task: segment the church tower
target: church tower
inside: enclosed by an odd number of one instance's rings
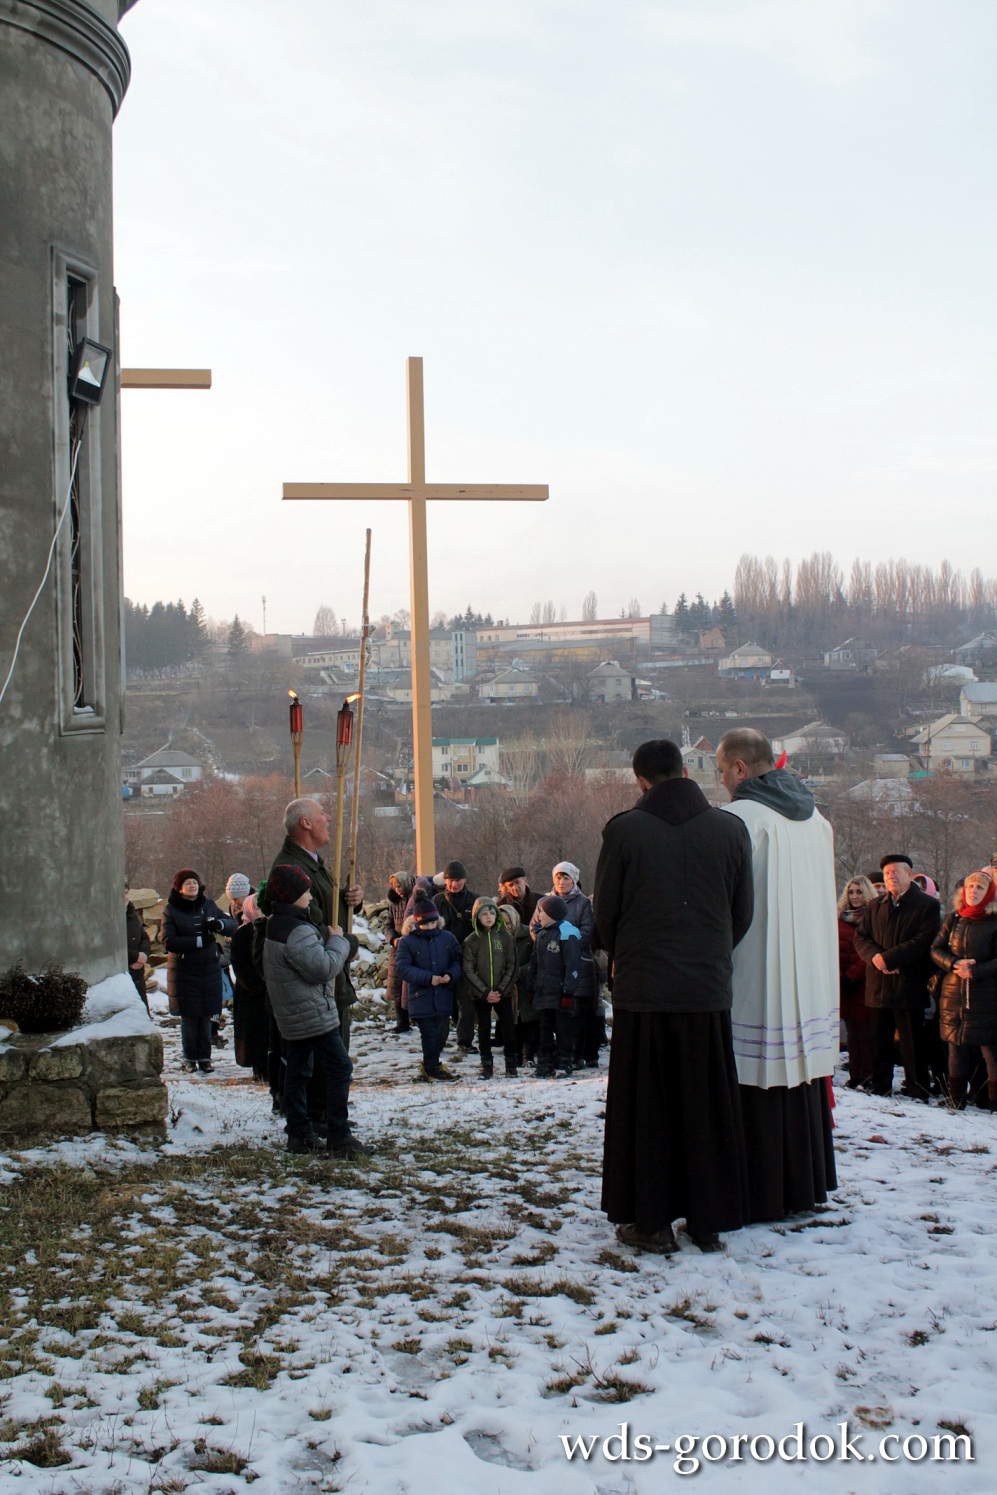
[[[4,120],[0,146],[0,591],[0,970],[20,959],[29,971],[57,961],[94,982],[125,969],[120,739],[123,702],[117,319],[112,269],[112,125],[128,85],[131,64],[117,24],[134,0],[0,0],[0,87]],[[99,404],[94,399],[106,363],[107,378]]]

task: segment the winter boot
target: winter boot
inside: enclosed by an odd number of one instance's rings
[[[494,1071],[493,1061],[482,1061],[480,1078],[483,1080],[493,1079]]]
[[[506,1061],[505,1070],[505,1074],[507,1078],[515,1078],[518,1074],[518,1069],[517,1064],[513,1061]]]

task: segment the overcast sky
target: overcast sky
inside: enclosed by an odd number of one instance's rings
[[[996,573],[995,90],[997,7],[992,0],[436,0],[141,0],[122,23],[134,71],[116,127],[116,271],[124,364],[212,367],[212,392],[122,394],[126,593],[138,601],[200,597],[213,617],[240,616],[280,631],[308,632],[319,603],[359,619],[364,527],[373,527],[372,613],[408,605],[407,514],[403,504],[282,504],[282,481],[405,481],[405,356],[425,358],[428,477],[444,482],[548,482],[548,505],[431,505],[431,607],[526,617],[533,601],[551,598],[575,617],[590,587],[610,617],[636,595],[648,613],[684,590],[719,597],[743,551],[793,558],[830,548],[842,564],[899,555]]]

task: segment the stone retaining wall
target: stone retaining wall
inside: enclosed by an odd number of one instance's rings
[[[129,977],[114,977],[91,990],[83,1027],[61,1034],[5,1034],[0,1047],[0,1140],[6,1144],[41,1133],[69,1136],[93,1131],[138,1131],[151,1136],[165,1136],[169,1094],[161,1078],[163,1066],[163,1041],[138,999]]]

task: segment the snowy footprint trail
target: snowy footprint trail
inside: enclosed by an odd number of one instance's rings
[[[604,1073],[565,1082],[482,1081],[466,1059],[456,1086],[415,1085],[416,1038],[384,1038],[384,1008],[373,999],[355,1033],[354,1124],[378,1152],[362,1165],[288,1156],[263,1087],[243,1080],[223,1049],[213,1077],[180,1079],[175,1030],[166,1028],[173,1126],[162,1151],[95,1138],[5,1155],[1,1216],[5,1341],[0,1353],[0,1488],[70,1495],[74,1492],[349,1490],[427,1495],[468,1484],[478,1495],[643,1492],[683,1483],[675,1438],[697,1436],[695,1484],[750,1491],[812,1479],[830,1492],[994,1491],[997,1347],[997,1120],[837,1091],[839,1189],[822,1212],[732,1234],[722,1255],[704,1256],[681,1234],[682,1251],[670,1261],[621,1248],[598,1210]],[[766,1460],[767,1439],[786,1439],[802,1421],[807,1436],[847,1434],[865,1462]],[[907,1437],[915,1455],[940,1435],[970,1436],[975,1461],[891,1460]],[[638,1437],[669,1448],[643,1459]]]

